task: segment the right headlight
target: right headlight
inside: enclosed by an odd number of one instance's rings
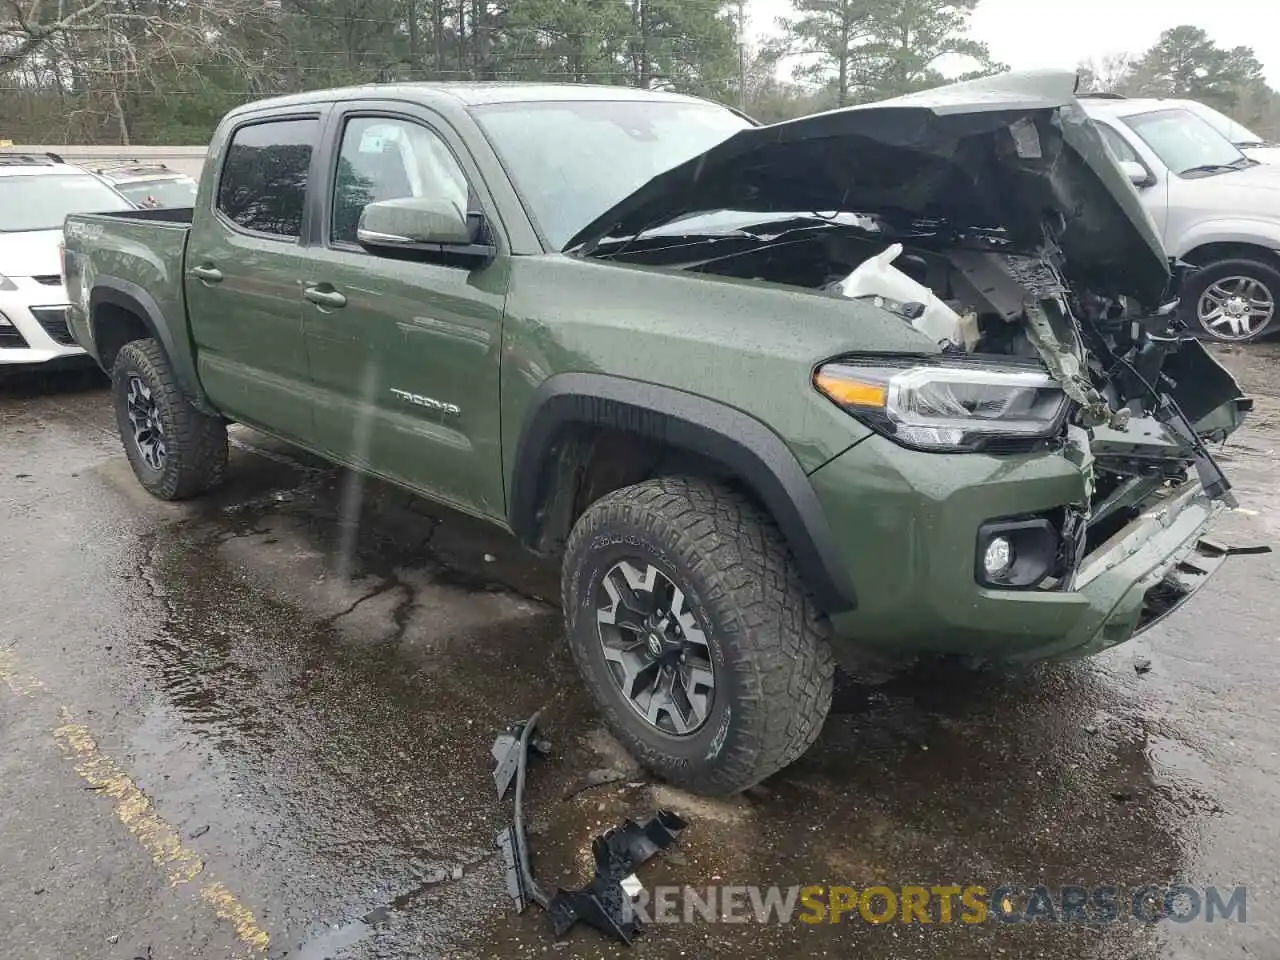
[[[1006,363],[996,370],[974,361],[927,363],[914,359],[900,363],[880,357],[862,361],[846,359],[825,364],[815,372],[814,383],[818,390],[869,427],[907,447],[928,451],[973,452],[995,445],[1005,449],[1021,440],[1029,445],[1055,435],[1060,431],[1070,402],[1057,383],[1043,370],[1009,370]]]

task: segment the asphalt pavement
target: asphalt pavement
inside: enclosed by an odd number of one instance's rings
[[[822,739],[798,764],[738,799],[695,799],[650,781],[605,734],[580,688],[562,640],[555,567],[533,561],[499,531],[334,469],[241,427],[234,430],[229,484],[210,498],[177,506],[152,500],[136,484],[120,449],[103,381],[90,375],[19,379],[0,386],[0,957],[24,960],[211,958],[573,957],[1158,958],[1280,957],[1280,618],[1276,600],[1280,555],[1234,557],[1182,613],[1096,661],[1013,672],[964,672],[932,664],[875,684],[844,680]],[[541,708],[553,753],[531,769],[528,811],[537,871],[546,885],[579,886],[589,878],[590,838],[626,818],[668,806],[689,821],[678,848],[641,868],[649,888],[807,887],[1008,887],[1017,919],[1042,885],[1056,904],[1029,921],[869,922],[855,909],[839,923],[712,921],[694,911],[689,922],[653,923],[629,950],[583,928],[557,942],[537,909],[513,915],[493,840],[511,813],[494,795],[489,747],[500,728]],[[1219,352],[1258,401],[1250,422],[1221,454],[1241,502],[1214,534],[1234,546],[1274,544],[1280,536],[1280,347],[1268,344]],[[1136,889],[1246,892],[1229,918],[1064,917],[1062,887]]]

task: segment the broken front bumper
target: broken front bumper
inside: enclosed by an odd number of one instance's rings
[[[1139,517],[1084,557],[1066,589],[992,589],[979,585],[975,576],[975,544],[980,527],[992,519],[1047,515],[1088,499],[1084,471],[1057,452],[1015,456],[943,455],[910,451],[874,436],[813,473],[811,479],[837,534],[858,598],[859,608],[833,618],[836,636],[845,640],[853,657],[861,646],[892,657],[931,653],[1020,662],[1088,656],[1118,644],[1175,610],[1206,582],[1228,553],[1202,540],[1213,520],[1226,507],[1208,496],[1194,477],[1145,508]]]

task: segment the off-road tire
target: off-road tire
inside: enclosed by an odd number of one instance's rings
[[[1268,262],[1241,257],[1207,264],[1189,277],[1181,296],[1183,320],[1192,330],[1203,334],[1214,341],[1234,343],[1249,343],[1276,331],[1280,315],[1280,269]],[[1267,288],[1273,301],[1279,307],[1268,322],[1247,337],[1223,337],[1201,320],[1199,313],[1200,300],[1207,289],[1213,284],[1230,277],[1248,277],[1256,280]]]
[[[747,497],[721,486],[690,479],[662,477],[612,492],[590,506],[574,526],[563,561],[562,590],[568,638],[575,661],[610,730],[645,768],[675,785],[706,795],[729,795],[750,787],[798,759],[818,737],[831,703],[834,665],[824,623],[800,579],[783,537],[771,519]],[[655,728],[634,710],[615,681],[601,649],[596,618],[598,584],[614,564],[627,557],[654,564],[680,588],[705,634],[717,675],[714,699],[705,724],[693,734],[677,738]]]
[[[127,343],[117,355],[112,372],[112,394],[117,424],[123,445],[137,479],[153,495],[162,500],[183,500],[206,492],[218,486],[225,474],[228,452],[227,432],[224,420],[200,412],[186,398],[178,386],[172,369],[159,344],[150,338]],[[145,462],[135,439],[128,413],[128,385],[130,377],[136,377],[150,390],[165,437],[165,455],[162,469],[155,469]]]

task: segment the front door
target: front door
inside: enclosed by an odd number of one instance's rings
[[[495,517],[505,516],[500,457],[498,380],[502,321],[508,273],[504,254],[482,267],[379,255],[359,246],[355,238],[360,215],[368,203],[406,197],[441,196],[455,201],[461,210],[477,210],[480,201],[458,157],[465,155],[456,136],[430,114],[406,115],[402,104],[380,113],[369,105],[352,106],[332,119],[333,154],[326,163],[327,195],[303,280],[303,314],[313,383],[317,391],[317,433],[325,449],[336,457],[474,513]]]
[[[1140,200],[1155,224],[1162,243],[1166,243],[1169,217],[1169,179],[1170,173],[1156,157],[1144,155],[1147,149],[1134,132],[1126,126],[1123,133],[1119,128],[1107,122],[1095,120],[1096,127],[1119,161],[1137,163],[1147,171],[1150,182],[1143,186],[1135,186]]]
[[[310,375],[302,328],[301,280],[306,249],[301,246],[310,170],[322,123],[319,115],[250,118],[232,132],[224,150],[209,161],[221,163],[212,196],[202,194],[198,202],[212,205],[212,216],[196,215],[187,245],[185,291],[192,335],[196,345],[201,382],[216,406],[230,417],[309,445],[313,429]]]

